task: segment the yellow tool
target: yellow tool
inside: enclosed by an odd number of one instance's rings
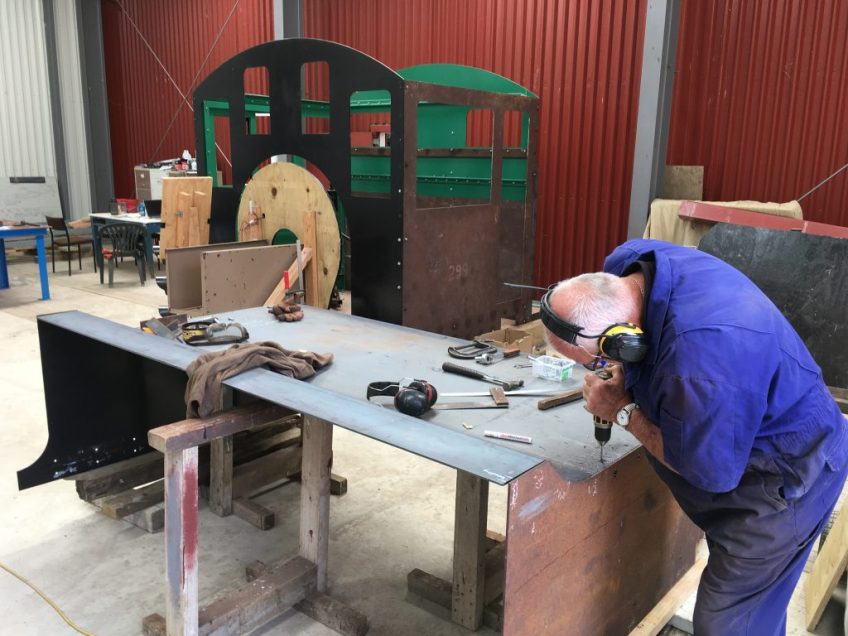
[[[594,431],[594,435],[600,447],[600,463],[604,462],[603,452],[605,444],[610,440],[611,434],[612,422],[593,415]],[[609,380],[612,376],[610,372],[604,367],[593,372],[603,380]]]

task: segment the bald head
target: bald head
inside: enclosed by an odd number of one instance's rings
[[[589,334],[599,334],[612,324],[623,322],[640,323],[642,297],[638,287],[626,279],[603,272],[583,274],[563,281],[556,286],[549,297],[550,307],[562,319],[580,326],[583,332]],[[574,347],[547,331],[548,341],[554,348],[571,357],[569,351]],[[597,353],[597,340],[578,337],[575,343],[591,354]]]

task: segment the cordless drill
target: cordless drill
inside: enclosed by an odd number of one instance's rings
[[[611,434],[612,422],[601,418],[597,415],[593,415],[594,431],[594,435],[600,447],[600,462],[604,462],[603,452],[605,444],[610,440]],[[608,380],[613,376],[605,367],[594,371],[597,376],[604,380]]]

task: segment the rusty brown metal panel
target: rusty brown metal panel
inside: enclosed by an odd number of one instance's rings
[[[668,148],[668,164],[704,165],[704,195],[706,200],[738,200],[785,201],[796,199],[848,161],[848,25],[848,3],[838,0],[803,2],[728,0],[683,0]],[[800,202],[807,220],[848,226],[848,171],[844,172]]]
[[[139,163],[179,156],[185,148],[195,154],[194,130],[190,96],[195,86],[220,64],[246,48],[273,39],[273,0],[183,0],[179,2],[164,0],[101,0],[111,139],[116,196],[134,197],[133,166]],[[220,140],[219,165],[228,173],[229,139]],[[262,84],[256,83],[255,89],[261,92]],[[188,96],[188,103],[183,102],[182,95]]]
[[[562,636],[579,635],[616,636],[629,633],[694,562],[695,547],[702,534],[686,517],[648,463],[644,450],[640,447],[593,478],[579,482],[565,481],[547,461],[510,484],[508,507],[504,636]]]
[[[305,36],[337,41],[357,48],[395,69],[422,63],[455,63],[479,67],[508,77],[540,96],[538,182],[534,282],[545,285],[568,275],[599,268],[608,251],[626,237],[630,184],[646,1],[524,0],[417,0],[409,3],[390,0],[364,0],[339,3],[334,0],[305,0]],[[489,139],[486,120],[472,119],[471,139]]]

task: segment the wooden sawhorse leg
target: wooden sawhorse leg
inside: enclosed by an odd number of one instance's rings
[[[166,622],[168,634],[181,634],[192,636],[198,634],[198,580],[197,559],[198,537],[198,491],[197,482],[198,448],[194,446],[186,449],[165,452],[165,528],[166,550],[165,558],[166,572]]]

